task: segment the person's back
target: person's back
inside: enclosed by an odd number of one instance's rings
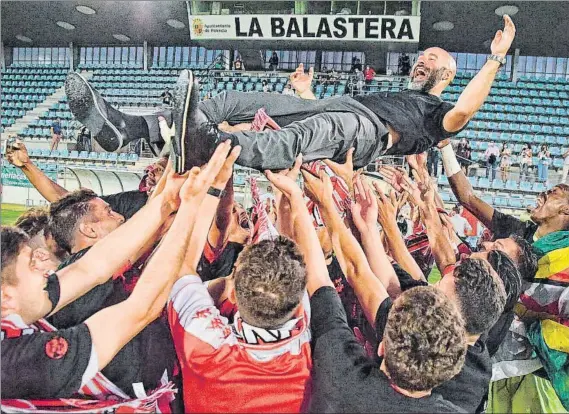
[[[381,366],[367,358],[364,351],[355,338],[346,321],[346,315],[337,294],[333,288],[321,288],[311,297],[313,341],[313,390],[310,412],[412,412],[463,412],[460,408],[430,391],[433,387],[441,384],[453,377],[463,366],[466,344],[463,319],[445,295],[432,287],[418,287],[406,291],[393,304],[389,314],[384,336],[378,352],[383,359]]]
[[[296,253],[291,241],[280,238],[276,241],[264,241],[246,248],[236,263],[234,297],[239,310],[232,325],[222,316],[207,288],[198,276],[185,276],[174,285],[168,308],[168,314],[184,382],[184,403],[187,412],[299,412],[305,410],[310,388],[311,355],[309,322],[310,318],[308,301],[301,299],[305,289],[302,257]],[[256,327],[244,320],[250,320]]]

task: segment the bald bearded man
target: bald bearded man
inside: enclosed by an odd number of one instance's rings
[[[504,30],[498,30],[491,45],[491,54],[486,63],[463,91],[456,105],[442,101],[440,95],[456,76],[456,62],[448,52],[440,48],[429,48],[418,58],[412,70],[408,90],[401,92],[374,93],[352,97],[343,96],[317,100],[311,90],[313,71],[305,74],[302,66],[291,76],[291,83],[303,101],[287,95],[228,91],[199,103],[199,87],[191,71],[183,70],[174,91],[174,103],[171,117],[165,116],[175,127],[175,135],[172,141],[175,168],[179,174],[207,161],[218,143],[230,139],[234,145],[240,145],[242,149],[237,164],[261,170],[290,168],[301,152],[305,162],[321,159],[343,162],[350,147],[356,148],[353,156],[354,168],[363,167],[382,155],[400,155],[420,153],[462,130],[484,102],[515,36],[515,27],[511,19],[504,15]],[[159,142],[157,123],[152,116],[138,117],[126,115],[109,106],[77,73],[68,77],[66,89],[71,110],[78,120],[86,125],[105,148],[123,146],[137,138],[147,138],[151,142]],[[220,130],[218,126],[226,121],[231,125],[252,122],[260,107],[283,129],[258,132],[236,128]]]

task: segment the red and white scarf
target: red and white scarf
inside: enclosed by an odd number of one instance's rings
[[[36,400],[16,399],[1,399],[1,411],[7,413],[21,413],[25,412],[44,413],[77,413],[90,412],[97,413],[120,412],[165,413],[171,411],[169,404],[173,399],[176,392],[172,383],[164,381],[163,385],[146,396],[134,400],[130,397],[100,372],[78,390],[78,394],[86,398],[65,398]],[[1,320],[2,340],[14,338],[39,332],[56,332],[56,328],[45,320],[41,319],[31,325],[26,325],[18,315],[11,315]]]

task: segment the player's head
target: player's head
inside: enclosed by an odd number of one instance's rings
[[[278,328],[293,317],[301,302],[306,286],[306,272],[303,257],[294,243],[285,237],[280,237],[275,240],[265,240],[253,245],[247,246],[240,255],[235,265],[234,278],[234,298],[238,306],[240,314],[244,321],[253,326],[264,328]]]
[[[456,74],[456,63],[453,57],[445,50],[437,47],[433,47],[425,50],[418,58],[410,74],[411,78],[409,89],[427,92],[440,93],[448,85],[452,82]]]
[[[48,250],[52,255],[52,260],[55,262],[60,262],[67,257],[67,253],[57,245],[50,230],[49,212],[47,208],[42,207],[38,208],[30,208],[18,218],[14,225],[25,232],[30,238],[30,246],[33,248],[41,247]]]
[[[161,178],[167,166],[168,158],[162,157],[157,161],[147,167],[145,171],[146,173],[144,179],[144,188],[149,195],[153,192],[157,184]]]
[[[540,225],[547,223],[554,224],[555,230],[569,230],[569,185],[565,184],[559,184],[549,190],[542,193],[538,197],[536,207],[531,210],[531,220]]]
[[[456,303],[464,318],[467,333],[473,336],[482,334],[491,328],[503,312],[506,300],[506,294],[504,286],[496,272],[488,261],[480,258],[468,258],[447,270],[441,280],[433,286],[444,292],[450,299]]]
[[[68,194],[50,206],[51,223],[50,228],[55,240],[60,247],[71,253],[82,249],[91,246],[114,230],[124,222],[124,217],[112,210],[110,206],[92,191],[87,189],[81,189]]]
[[[379,354],[385,358],[382,367],[395,386],[407,391],[429,391],[455,376],[463,367],[466,351],[466,340],[464,320],[457,308],[443,293],[431,286],[413,288],[401,294],[394,303],[389,313],[384,335],[384,339],[379,348]]]
[[[494,241],[485,241],[480,244],[480,251],[470,256],[473,258],[484,258],[488,260],[488,256],[489,252],[496,250],[504,252],[515,264],[518,268],[522,279],[528,281],[534,277],[537,270],[537,256],[530,243],[529,243],[524,239],[517,235],[513,235],[507,238],[497,239]]]
[[[51,308],[51,304],[47,291],[44,290],[47,284],[47,277],[49,273],[57,268],[57,264],[52,259],[52,255],[44,248],[30,246],[30,238],[26,233],[16,227],[3,227],[1,233],[1,258],[2,262],[1,277],[1,288],[2,296],[1,301],[2,317],[12,314],[19,314],[27,325],[45,316]]]
[[[230,231],[230,236],[234,242],[235,241],[245,244],[249,242],[252,236],[253,229],[253,225],[247,212],[243,206],[239,202],[234,202],[232,212],[232,223]]]

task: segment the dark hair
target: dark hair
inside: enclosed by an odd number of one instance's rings
[[[465,320],[467,333],[474,335],[482,334],[488,330],[495,324],[499,317],[503,312],[506,300],[506,295],[504,287],[493,275],[489,267],[486,262],[480,259],[475,259],[469,258],[464,260],[456,267],[454,272],[456,293],[460,309]]]
[[[29,209],[21,215],[19,216],[14,225],[25,232],[28,236],[33,237],[45,230],[48,225],[49,221],[49,213],[47,208],[41,207],[35,207]]]
[[[522,286],[520,273],[518,268],[510,257],[502,251],[498,250],[491,250],[488,255],[488,260],[493,269],[494,269],[502,281],[506,295],[506,299],[504,308],[504,312],[511,311],[517,302],[522,292]]]
[[[393,383],[404,390],[413,391],[428,391],[454,377],[463,367],[466,351],[466,340],[464,320],[454,304],[448,299],[444,293],[431,286],[411,288],[401,294],[394,303],[389,313],[384,335],[384,359],[387,370]]]
[[[14,285],[17,281],[17,277],[12,266],[15,262],[23,246],[29,242],[29,236],[21,229],[14,227],[3,227],[1,231],[1,244],[0,242],[1,250],[1,264],[2,266],[0,276],[2,286],[3,284]]]
[[[538,260],[537,255],[532,245],[523,238],[517,235],[511,235],[510,238],[514,240],[518,246],[520,250],[518,262],[518,267],[522,280],[529,281],[533,280],[537,272],[538,266]]]
[[[86,189],[82,189],[69,193],[50,205],[50,230],[57,244],[67,252],[71,253],[77,228],[80,221],[90,210],[90,201],[98,197],[92,190]]]
[[[241,253],[237,261],[234,275],[236,295],[240,314],[247,323],[260,328],[276,328],[288,321],[301,301],[306,285],[306,270],[302,255],[292,241],[283,237],[279,237],[275,240],[265,240],[245,248]]]

